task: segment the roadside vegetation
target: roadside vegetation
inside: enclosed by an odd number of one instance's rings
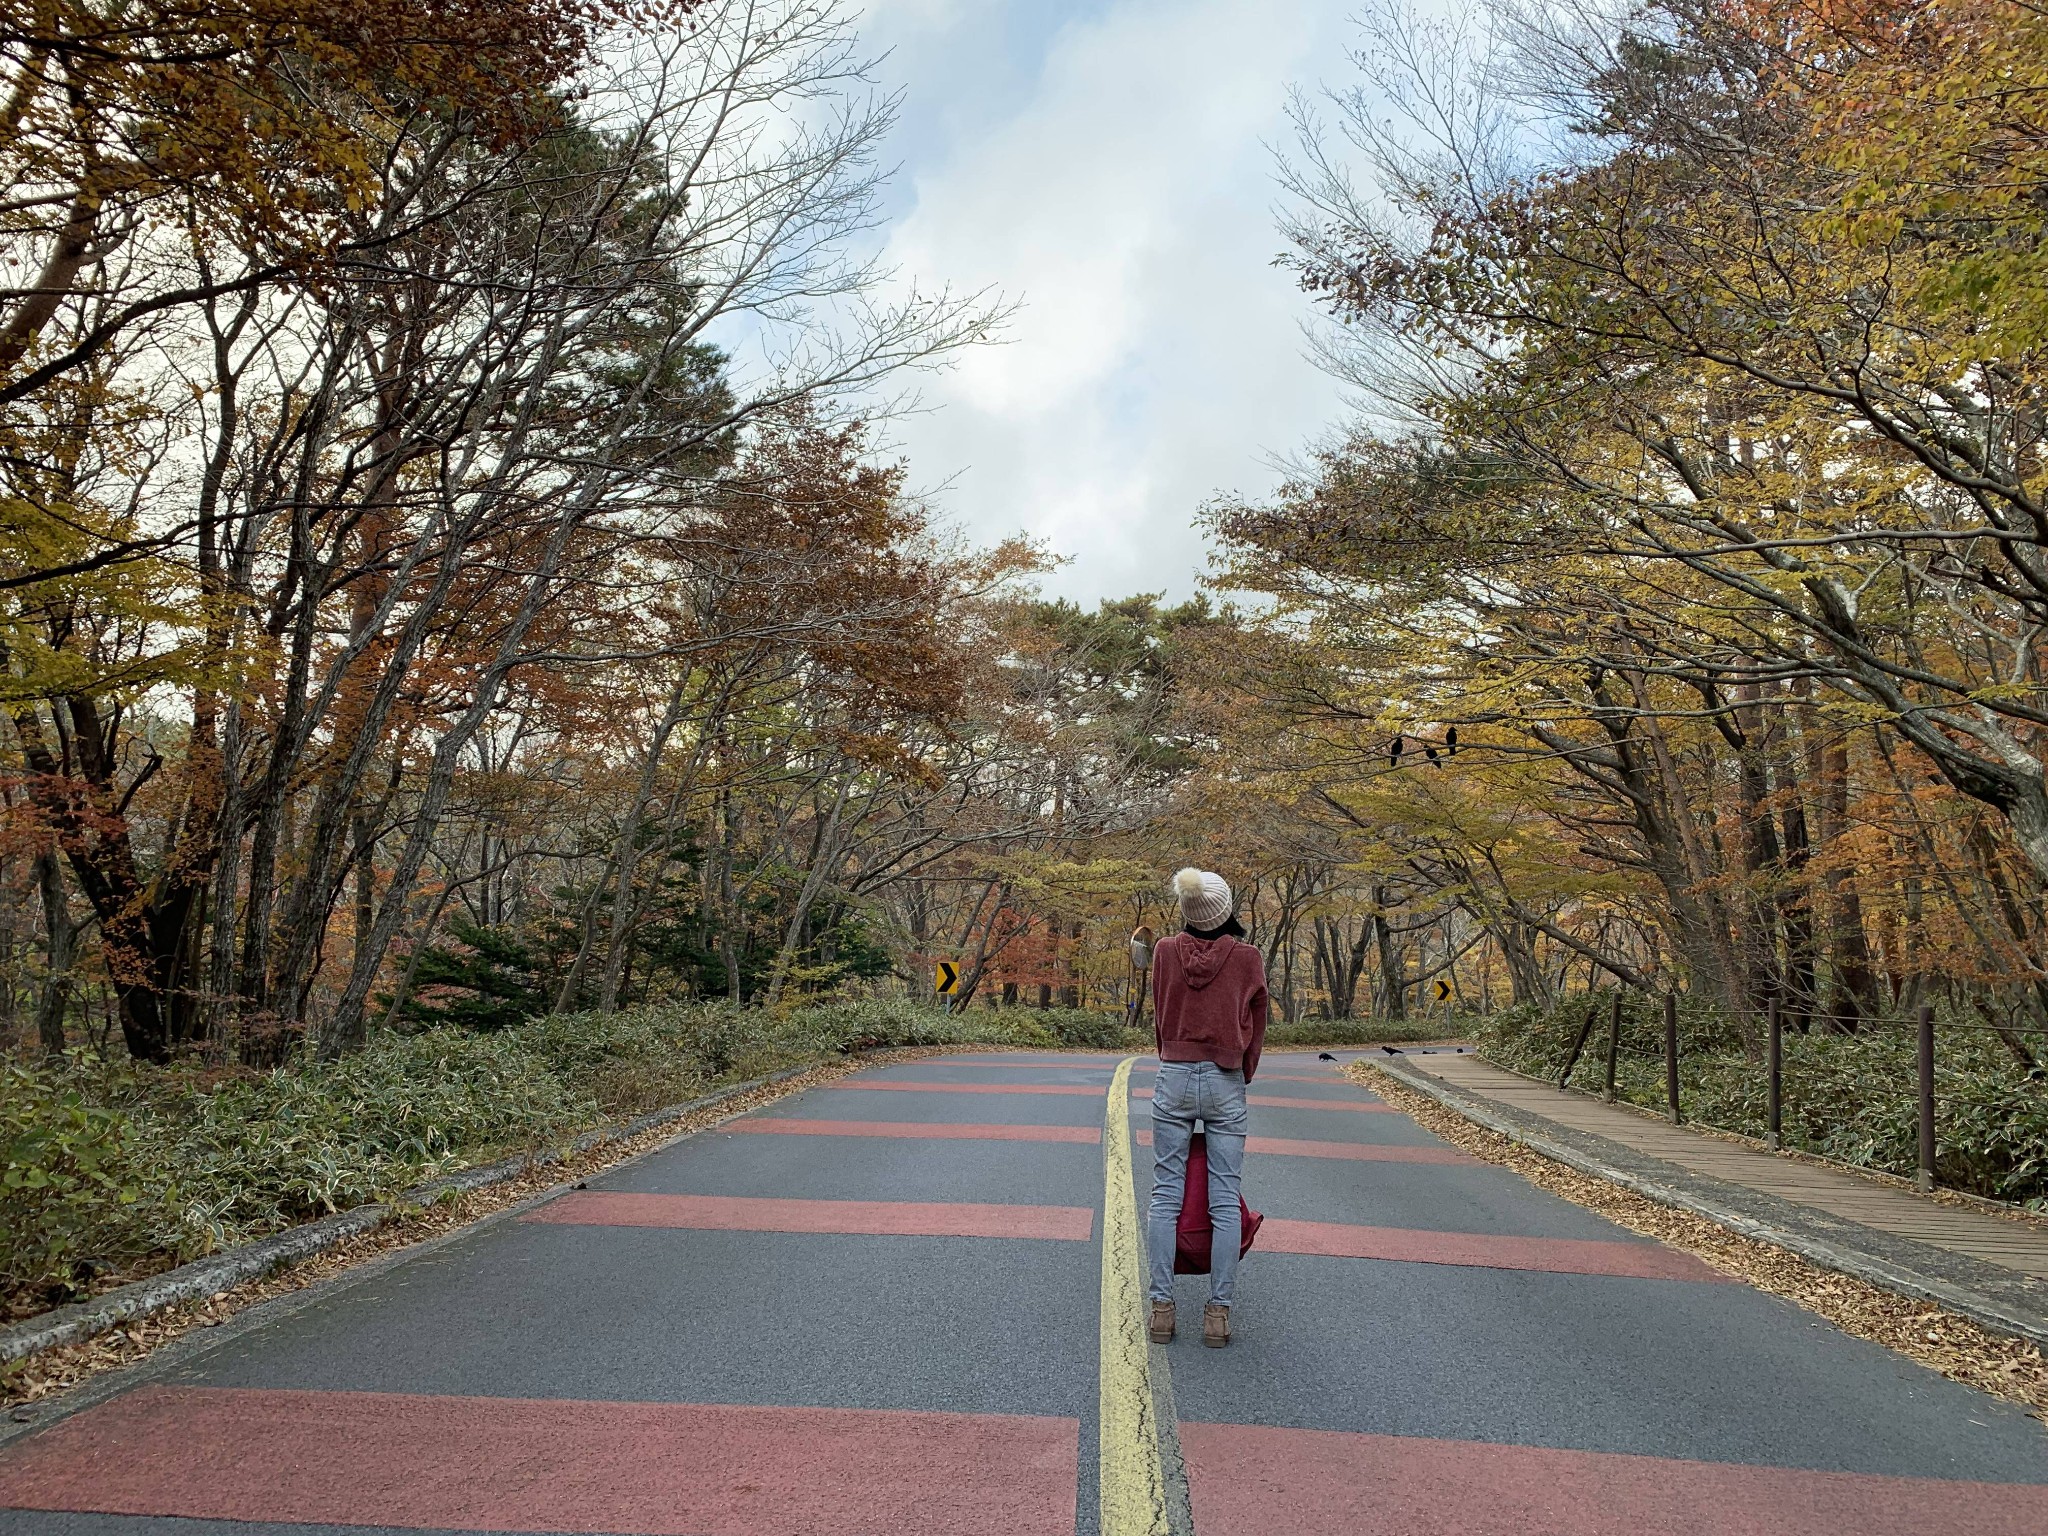
[[[1781,1140],[1784,1146],[1857,1166],[1911,1178],[1917,1170],[1916,1034],[1909,1020],[1873,1020],[1853,1034],[1817,1029],[1784,1031]],[[2041,1071],[2023,1065],[2004,1041],[1974,1018],[1950,1018],[1937,1019],[1937,1181],[1943,1186],[2048,1212],[2048,1094]],[[1687,999],[1680,1008],[1680,1105],[1686,1121],[1762,1139],[1768,1129],[1767,1073],[1754,1036],[1736,1028],[1725,1015]],[[1573,1088],[1603,1092],[1612,989],[1546,1009],[1526,1005],[1472,1021],[1470,1037],[1488,1059],[1536,1078],[1559,1080],[1590,1011],[1595,1023],[1569,1079]],[[1666,1105],[1662,1006],[1658,998],[1625,992],[1615,1074],[1617,1099],[1661,1113]]]

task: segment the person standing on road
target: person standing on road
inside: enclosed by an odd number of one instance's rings
[[[1158,1344],[1175,1336],[1174,1268],[1178,1219],[1184,1196],[1190,1143],[1197,1120],[1205,1127],[1211,1228],[1211,1295],[1203,1316],[1203,1343],[1216,1348],[1227,1346],[1241,1242],[1240,1183],[1248,1120],[1246,1088],[1255,1073],[1267,1026],[1268,996],[1261,952],[1244,940],[1230,886],[1216,873],[1184,867],[1173,879],[1184,930],[1161,941],[1151,951],[1155,1032],[1159,1062],[1152,1102],[1155,1173],[1148,1218],[1150,1338]]]

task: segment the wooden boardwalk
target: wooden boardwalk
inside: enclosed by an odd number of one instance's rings
[[[1601,1137],[1681,1167],[1873,1228],[2048,1281],[2048,1222],[1928,1197],[1892,1181],[1773,1152],[1757,1146],[1670,1124],[1630,1108],[1612,1105],[1583,1093],[1558,1089],[1489,1065],[1473,1055],[1408,1054],[1406,1063],[1464,1092],[1552,1122]]]

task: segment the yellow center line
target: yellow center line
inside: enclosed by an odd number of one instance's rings
[[[1129,1080],[1135,1056],[1120,1063],[1109,1092],[1104,1140],[1105,1180],[1100,1308],[1099,1422],[1099,1529],[1102,1536],[1171,1536],[1150,1369],[1143,1245],[1137,1216],[1129,1131]]]

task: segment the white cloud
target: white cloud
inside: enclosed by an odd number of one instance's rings
[[[1023,527],[1075,559],[1049,586],[1085,601],[1145,588],[1186,595],[1205,555],[1191,519],[1215,491],[1262,492],[1273,479],[1265,460],[1318,434],[1339,410],[1339,390],[1305,360],[1298,326],[1307,304],[1272,258],[1278,252],[1268,143],[1281,137],[1284,91],[1337,56],[1343,13],[1338,5],[1253,7],[1236,0],[1123,0],[1039,31],[1037,71],[1017,75],[1017,28],[1031,0],[965,9],[942,0],[891,0],[869,34],[900,49],[894,61],[912,96],[900,145],[914,201],[890,233],[888,259],[907,274],[969,288],[989,285],[1023,300],[1009,345],[977,352],[924,392],[932,411],[900,422],[896,431],[919,482],[953,481],[944,504],[974,534],[992,538]],[[1007,77],[984,100],[975,56]],[[997,66],[991,40],[1009,45]]]

